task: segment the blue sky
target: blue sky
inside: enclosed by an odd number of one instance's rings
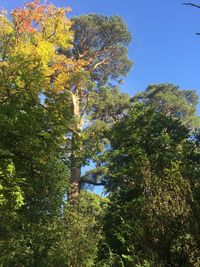
[[[124,18],[133,37],[133,39],[129,47],[129,56],[135,62],[132,70],[126,79],[124,84],[122,90],[133,95],[137,92],[145,89],[148,84],[166,82],[174,83],[184,89],[196,89],[200,96],[200,37],[194,34],[200,30],[200,9],[184,6],[181,3],[185,0],[106,0],[52,0],[51,2],[58,6],[70,6],[72,9],[72,16],[88,13],[99,13],[107,15],[119,15]],[[10,10],[18,6],[23,6],[24,0],[1,0],[1,6],[6,9]],[[200,0],[196,0],[192,2],[200,4]]]

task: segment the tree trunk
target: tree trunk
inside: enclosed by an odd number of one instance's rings
[[[72,136],[71,155],[71,186],[69,196],[69,201],[72,203],[76,202],[76,200],[79,194],[80,190],[81,167],[82,164],[81,157],[82,146],[81,141],[81,135],[82,121],[80,111],[80,101],[79,97],[77,92],[77,94],[72,94],[73,111],[73,115],[75,119],[75,129]]]

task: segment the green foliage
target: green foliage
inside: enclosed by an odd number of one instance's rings
[[[108,200],[92,193],[88,192],[81,192],[78,202],[74,205],[67,203],[64,209],[64,216],[61,228],[61,232],[60,239],[55,245],[51,253],[53,253],[53,259],[52,266],[63,266],[74,267],[78,266],[82,267],[89,267],[96,266],[96,261],[98,249],[99,244],[102,239],[102,217],[105,212]]]
[[[95,121],[95,120],[99,120],[104,122],[108,125],[120,119],[126,114],[127,114],[130,109],[131,105],[130,100],[130,96],[127,94],[120,92],[119,88],[115,87],[103,86],[99,88],[97,92],[95,91],[91,96],[91,100],[89,104],[88,113],[90,120]]]
[[[110,135],[111,145],[111,149],[108,153],[109,160],[107,178],[110,203],[105,219],[104,229],[106,236],[106,240],[112,251],[121,257],[125,266],[131,266],[136,265],[143,266],[144,262],[150,266],[198,266],[199,260],[197,256],[199,252],[197,235],[192,231],[191,224],[197,224],[198,221],[192,208],[191,203],[199,205],[193,198],[190,180],[190,176],[185,176],[185,162],[186,158],[185,149],[185,145],[191,142],[189,140],[188,130],[177,120],[158,112],[152,108],[146,108],[141,104],[137,104],[133,107],[129,120],[125,119],[118,123],[114,127]]]
[[[13,205],[8,209],[15,209],[13,210],[20,208],[23,204],[23,196],[20,187],[16,184],[19,184],[20,180],[22,181],[24,179],[20,179],[16,177],[15,168],[13,163],[9,160],[4,160],[6,161],[2,162],[1,161],[2,165],[0,169],[0,175],[3,182],[0,185],[0,193],[1,191],[0,198],[0,205]],[[9,196],[13,199],[11,200],[10,198],[9,200]]]
[[[175,118],[179,118],[183,123],[185,125],[193,129],[200,127],[200,121],[197,115],[197,110],[198,96],[195,91],[189,90],[180,90],[179,87],[175,86],[172,84],[155,84],[148,86],[146,90],[142,93],[138,93],[134,98],[133,96],[133,102],[143,102],[146,106],[150,106],[154,107],[157,111],[162,112],[168,116],[171,116]]]
[[[60,159],[64,156],[65,145],[64,132],[64,127],[60,127],[57,120],[51,112],[52,105],[49,111],[31,101],[23,101],[13,97],[13,102],[2,106],[1,113],[1,139],[0,146],[2,147],[1,170],[1,179],[3,186],[3,202],[1,206],[1,237],[3,241],[0,252],[3,266],[31,266],[35,264],[40,264],[44,266],[41,262],[46,261],[46,250],[53,245],[56,234],[53,226],[56,222],[61,213],[61,206],[63,202],[63,197],[67,193],[69,172],[68,169]],[[65,118],[62,123],[68,123]],[[5,119],[9,116],[9,120]]]
[[[127,114],[129,110],[131,105],[130,101],[130,97],[126,94],[120,92],[117,87],[111,88],[107,86],[103,87],[100,87],[97,92],[93,91],[90,95],[91,99],[88,104],[85,114],[86,119],[89,123],[84,127],[86,128],[82,131],[83,147],[83,156],[85,159],[84,163],[87,164],[91,158],[94,162],[99,159],[97,155],[101,154],[105,151],[106,145],[109,145],[109,140],[106,138],[105,133],[112,124],[119,120]]]
[[[111,17],[95,14],[91,14],[87,15],[82,15],[77,17],[73,19],[73,24],[72,29],[74,32],[74,44],[73,42],[74,49],[71,50],[70,55],[77,60],[78,59],[82,59],[87,62],[86,69],[90,72],[92,80],[98,82],[102,84],[106,83],[109,79],[121,79],[120,76],[126,75],[130,69],[131,65],[132,65],[127,56],[127,47],[131,39],[131,36],[129,32],[125,23],[121,17],[117,16],[111,16]]]

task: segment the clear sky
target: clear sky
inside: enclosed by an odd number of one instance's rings
[[[200,32],[200,9],[184,6],[181,3],[188,0],[50,0],[49,2],[53,3],[58,6],[70,6],[72,9],[72,16],[77,15],[91,13],[99,13],[107,15],[119,15],[123,17],[126,22],[131,33],[132,33],[133,39],[129,47],[129,57],[133,60],[134,65],[132,70],[126,79],[122,89],[132,95],[139,91],[144,90],[148,84],[165,82],[169,82],[179,86],[184,89],[196,89],[200,97],[200,36],[195,35],[195,32]],[[6,9],[10,10],[18,6],[23,6],[24,0],[1,0],[0,5]],[[200,0],[194,0],[193,2],[200,4]]]

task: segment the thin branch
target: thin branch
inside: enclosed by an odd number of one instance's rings
[[[195,4],[191,3],[182,3],[183,5],[187,5],[193,7],[200,8],[200,5]]]
[[[97,186],[105,186],[107,183],[103,177],[105,175],[106,169],[105,167],[101,167],[94,169],[87,172],[86,173],[86,174],[82,176],[79,183],[81,184],[79,185],[85,184],[89,184]]]
[[[80,184],[88,184],[96,186],[105,186],[106,184],[106,182],[105,181],[99,182],[94,181],[85,179],[83,180],[82,181],[81,179]]]
[[[94,67],[92,67],[93,72],[98,66],[108,64],[106,61],[107,61],[108,57],[106,57],[106,58],[99,62],[94,65]]]

